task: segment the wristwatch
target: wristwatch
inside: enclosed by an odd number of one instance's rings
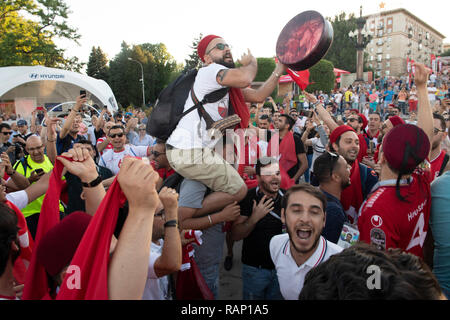
[[[98,177],[92,181],[88,183],[82,182],[82,186],[87,188],[91,188],[96,186],[100,184],[102,181],[102,179],[100,175],[98,175]]]

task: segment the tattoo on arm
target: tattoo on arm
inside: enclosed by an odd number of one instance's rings
[[[222,69],[224,70],[220,70],[217,75],[217,81],[220,85],[222,83],[224,78],[229,70],[230,69]]]

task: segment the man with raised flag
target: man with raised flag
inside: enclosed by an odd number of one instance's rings
[[[327,111],[325,109],[322,104],[318,103],[314,95],[305,92],[307,99],[316,105],[316,111],[318,115],[330,129],[330,151],[335,152],[343,157],[351,167],[351,171],[350,175],[351,185],[343,190],[341,194],[341,203],[351,223],[356,223],[357,215],[358,211],[364,200],[370,192],[371,188],[375,185],[378,180],[376,174],[372,169],[361,163],[357,159],[360,149],[359,138],[355,130],[351,127],[347,125],[338,126]]]
[[[428,73],[423,65],[416,63],[415,74],[415,82],[418,90],[419,104],[418,121],[417,126],[408,124],[399,125],[393,128],[384,138],[380,153],[379,162],[381,166],[380,181],[362,207],[359,214],[358,225],[361,240],[373,244],[381,249],[397,248],[420,257],[424,255],[424,243],[427,236],[430,212],[431,200],[430,184],[432,180],[429,168],[422,169],[420,165],[429,157],[431,141],[433,140],[433,116],[427,94],[427,81]]]
[[[203,108],[213,121],[218,121],[232,114],[237,114],[241,120],[239,127],[245,130],[248,126],[250,116],[246,102],[263,102],[273,91],[278,83],[278,80],[286,68],[283,64],[278,63],[274,71],[261,87],[254,89],[249,87],[256,75],[257,69],[257,62],[251,53],[243,54],[240,60],[241,67],[236,69],[229,46],[222,37],[214,35],[207,35],[198,43],[197,52],[204,65],[198,72],[190,94],[189,94],[184,107],[185,111],[194,106],[194,100],[200,101],[208,94],[220,89],[229,88],[228,93],[220,100],[216,102],[203,104]],[[206,121],[197,111],[189,113],[182,118],[166,143],[167,157],[172,168],[184,177],[198,181],[204,184],[214,192],[205,198],[205,207],[207,203],[214,209],[220,210],[233,202],[242,200],[247,192],[247,187],[237,171],[218,154],[213,150],[214,146],[220,139],[212,139]]]

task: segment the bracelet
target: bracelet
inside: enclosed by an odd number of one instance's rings
[[[213,223],[210,215],[208,215],[208,217],[210,225],[213,225]]]
[[[171,221],[167,221],[164,225],[165,229],[167,227],[177,227],[178,225],[178,224],[177,220],[169,220]]]
[[[51,140],[47,139],[47,142],[55,142],[57,140]]]
[[[274,72],[271,73],[276,76],[278,78],[279,78],[282,76],[278,74],[274,71]]]
[[[101,183],[102,181],[102,179],[100,175],[98,175],[97,178],[92,181],[88,183],[82,182],[82,186],[86,188],[90,188],[95,187]]]

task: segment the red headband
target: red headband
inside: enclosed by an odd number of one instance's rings
[[[205,36],[199,43],[197,47],[197,51],[198,55],[202,61],[203,62],[205,62],[204,57],[206,50],[207,47],[212,40],[216,38],[220,38],[219,36],[213,35],[207,35],[209,36]]]
[[[390,122],[392,123],[393,127],[396,127],[398,125],[405,124],[404,120],[401,117],[397,116],[393,116],[389,118]]]
[[[333,131],[330,136],[330,142],[331,144],[335,143],[340,136],[344,133],[348,131],[352,131],[356,133],[356,131],[351,127],[347,125],[342,125],[333,130]]]

